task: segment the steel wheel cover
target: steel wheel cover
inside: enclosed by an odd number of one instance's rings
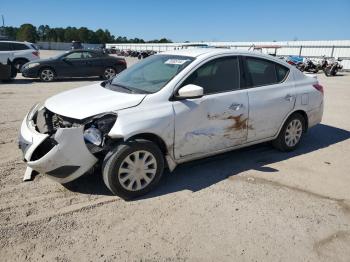
[[[286,129],[285,136],[285,141],[288,146],[291,147],[295,146],[300,140],[302,133],[303,130],[301,121],[298,119],[293,119],[288,125]]]
[[[129,191],[138,191],[143,189],[150,184],[153,180],[156,174],[157,168],[157,164],[156,159],[153,154],[147,151],[142,150],[140,151],[136,151],[128,155],[122,162],[119,168],[118,173],[118,179],[122,187]]]

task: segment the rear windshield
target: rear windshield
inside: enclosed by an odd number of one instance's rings
[[[40,49],[36,46],[37,45],[32,44],[30,44],[33,49],[38,50]]]

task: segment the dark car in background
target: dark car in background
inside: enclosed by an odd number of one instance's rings
[[[22,76],[30,78],[39,78],[43,81],[47,82],[52,81],[58,78],[73,77],[85,77],[98,76],[104,79],[110,79],[122,71],[127,67],[125,59],[111,56],[98,51],[90,50],[73,50],[48,59],[42,59],[27,63],[22,68]]]

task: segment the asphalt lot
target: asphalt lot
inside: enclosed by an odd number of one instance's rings
[[[110,194],[98,173],[84,176],[68,189],[39,174],[33,182],[22,182],[25,166],[21,159],[21,153],[17,147],[17,136],[22,119],[33,104],[64,90],[86,85],[99,80],[94,78],[68,80],[46,83],[19,77],[11,83],[0,83],[0,261],[187,261],[350,261],[350,73],[341,73],[335,77],[326,78],[323,74],[318,74],[318,78],[325,88],[325,109],[323,123],[309,130],[300,148],[290,153],[281,153],[264,144],[201,160],[179,166],[172,174],[166,173],[158,188],[150,194],[138,200],[127,202]],[[51,51],[41,51],[42,58],[58,53]],[[127,59],[128,66],[138,59]]]

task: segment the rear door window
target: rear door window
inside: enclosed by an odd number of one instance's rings
[[[237,57],[226,57],[222,58],[219,58],[208,62],[200,67],[189,76],[182,85],[193,84],[200,86],[204,89],[204,94],[210,94],[230,91],[234,90],[239,89],[239,62]]]
[[[8,42],[0,42],[0,51],[11,51],[10,46]]]
[[[276,84],[282,82],[286,77],[289,71],[288,68],[274,62],[267,60],[259,58],[246,57],[245,62],[246,60],[246,70],[248,77],[248,87],[254,87],[268,85]]]
[[[12,50],[17,50],[15,51],[24,50],[30,49],[27,45],[19,43],[11,43]]]
[[[67,55],[66,56],[67,59],[82,59],[84,58],[82,54],[82,52],[74,52],[72,53],[71,53]]]

